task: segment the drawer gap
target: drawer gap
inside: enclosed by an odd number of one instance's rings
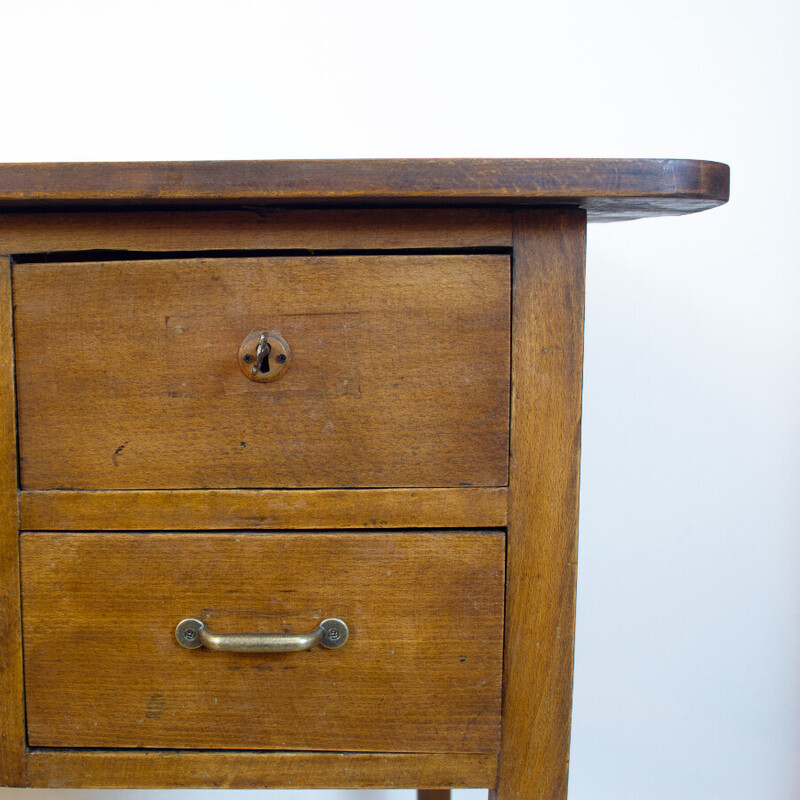
[[[198,258],[300,257],[315,256],[428,255],[510,255],[511,247],[486,247],[446,248],[431,248],[342,249],[238,249],[163,251],[146,251],[103,249],[74,251],[26,252],[11,255],[14,264],[19,265],[31,263],[81,263],[85,262],[159,260],[167,259],[176,260]]]

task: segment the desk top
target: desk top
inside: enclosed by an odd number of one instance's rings
[[[585,207],[590,221],[610,221],[698,212],[723,204],[729,197],[729,166],[717,162],[675,159],[369,159],[361,160],[151,162],[0,164],[0,209],[16,210],[75,207],[171,207],[184,206],[222,207],[255,205],[279,207],[384,206],[564,205]]]

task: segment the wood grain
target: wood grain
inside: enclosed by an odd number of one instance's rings
[[[584,207],[591,218],[607,220],[690,213],[720,205],[728,200],[729,168],[716,162],[675,159],[430,159],[318,161],[138,162],[134,163],[0,164],[0,208],[51,207],[74,205],[254,204],[265,205],[487,204],[498,205],[564,204]]]
[[[8,257],[0,255],[0,786],[23,786],[25,782],[25,726],[23,700],[23,682],[20,619],[20,588],[18,534],[17,467],[11,293],[10,289],[11,265]]]
[[[21,485],[26,489],[123,489],[503,486],[507,484],[510,280],[509,257],[501,255],[366,256],[200,259],[16,265],[14,283]],[[289,343],[294,357],[286,373],[272,384],[249,381],[238,367],[238,346],[249,332],[263,329],[278,330]]]
[[[503,733],[497,800],[562,800],[566,798],[569,751],[575,604],[584,304],[585,218],[581,211],[515,211],[514,222],[511,465],[510,469],[504,677]]]
[[[29,758],[29,786],[33,788],[140,788],[299,789],[381,789],[431,787],[483,788],[495,785],[498,761],[494,754],[446,754],[250,752],[134,751],[64,751],[32,749]]]
[[[564,800],[567,787],[574,626],[585,222],[696,212],[728,201],[729,169],[720,163],[683,160],[423,160],[0,165],[0,252],[18,254],[15,288],[23,492],[17,509],[15,403],[8,257],[0,265],[0,652],[0,784],[26,784],[17,526],[88,533],[24,533],[26,673],[32,743],[127,750],[30,750],[27,779],[30,786],[134,788],[422,788],[419,800],[444,800],[449,786],[496,787],[495,800]],[[182,650],[172,638],[176,620],[193,613],[220,630],[301,630],[332,612],[348,619],[354,636],[342,650],[258,657]],[[269,394],[241,378],[234,356],[244,334],[261,327],[279,327],[300,356]],[[176,259],[192,252],[355,251],[386,256]],[[426,531],[430,527],[490,527],[508,525],[503,718],[499,720],[505,538],[500,532]],[[508,258],[475,253],[513,248],[513,306]],[[400,256],[396,251],[449,249],[463,254]],[[424,530],[343,532],[367,526]],[[226,533],[293,527],[305,532]],[[147,258],[108,264],[129,254]]]
[[[499,748],[505,539],[500,532],[339,533],[295,534],[62,534],[26,533],[21,536],[28,741],[34,747],[250,749],[415,752],[493,752]],[[283,654],[250,654],[183,649],[175,640],[175,624],[189,616],[201,618],[213,632],[306,632],[327,616],[341,616],[352,632],[342,649]]]
[[[72,212],[16,213],[0,214],[0,252],[20,254],[59,251],[121,250],[150,252],[177,251],[278,249],[337,250],[381,250],[427,248],[511,247],[511,212],[504,209],[463,209],[280,210],[262,209],[207,211]]]
[[[416,528],[420,527],[453,528],[505,527],[507,519],[507,488],[457,488],[451,489],[260,490],[107,491],[87,492],[58,490],[20,493],[20,528],[24,530],[109,530],[288,529]]]

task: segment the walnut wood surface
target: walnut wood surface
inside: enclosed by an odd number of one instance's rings
[[[488,208],[430,209],[288,210],[257,208],[248,210],[186,211],[163,211],[51,212],[0,213],[0,252],[22,254],[58,251],[120,250],[153,252],[160,251],[249,250],[255,249],[362,250],[437,248],[511,247],[511,211],[504,209]]]
[[[15,265],[14,284],[21,484],[24,489],[121,489],[501,486],[507,484],[510,279],[509,257],[502,255],[369,256],[196,259]],[[294,353],[286,374],[268,385],[251,381],[240,372],[238,346],[249,332],[268,329],[281,332]]]
[[[429,787],[481,788],[495,785],[497,770],[496,754],[445,754],[253,752],[131,751],[83,751],[34,749],[30,751],[28,771],[29,786],[40,788],[220,788],[229,789],[379,789]]]
[[[77,205],[234,204],[320,205],[353,204],[407,204],[579,205],[588,211],[590,218],[606,220],[689,213],[720,205],[728,200],[729,168],[716,162],[675,159],[413,159],[405,160],[169,162],[40,164],[0,164],[0,208]]]
[[[505,535],[498,532],[340,533],[294,534],[64,534],[26,533],[21,536],[28,742],[32,746],[420,752],[493,752],[499,748],[502,656]],[[175,641],[175,624],[189,615],[203,619],[214,632],[306,632],[327,616],[339,616],[350,626],[350,638],[342,649],[283,654],[254,654],[185,650]]]
[[[25,780],[25,724],[23,702],[23,678],[20,621],[20,587],[18,546],[17,463],[12,326],[12,311],[10,289],[11,267],[8,257],[0,255],[0,786],[22,786]]]
[[[26,673],[31,744],[154,749],[30,749],[26,769],[29,786],[136,788],[422,788],[420,800],[442,800],[449,786],[496,787],[495,800],[564,800],[567,788],[574,623],[585,229],[585,219],[603,221],[704,210],[728,201],[729,170],[720,163],[678,160],[508,160],[0,165],[0,253],[14,253],[23,482],[19,511],[23,528],[96,533],[24,533]],[[20,632],[16,445],[9,263],[4,256],[0,281],[0,456],[0,784],[26,785],[25,742]],[[211,352],[243,313],[249,323],[228,349],[233,370],[239,342],[250,329],[274,325],[262,313],[278,308],[317,359],[293,364],[288,374],[304,378],[266,407],[229,380]],[[267,657],[182,650],[172,636],[178,618],[204,615],[218,630],[304,630],[328,613],[348,618],[354,636],[344,649]],[[209,265],[256,264],[233,253],[245,251],[395,251],[394,255],[335,257],[337,268],[319,281],[328,260],[282,256],[287,276],[323,306],[296,308],[264,283],[261,268],[231,287]],[[507,522],[508,571],[502,667],[504,534],[455,531],[370,532],[375,528],[503,527]],[[360,400],[343,387],[351,364],[368,365],[376,393]],[[86,263],[148,254],[163,253],[162,262]],[[389,350],[399,323],[413,358]],[[298,526],[339,532],[225,533]],[[384,489],[305,489],[301,486],[363,486],[365,473]],[[150,491],[155,486],[235,486],[235,489]],[[467,255],[398,255],[412,249],[471,252]],[[513,376],[509,475],[508,373]],[[477,254],[513,251],[513,307],[507,256]],[[327,345],[351,337],[347,358]],[[322,342],[307,337],[312,322],[323,324]],[[445,263],[464,269],[448,284]],[[403,373],[395,385],[376,377]],[[333,419],[335,431],[312,429]],[[110,486],[124,491],[73,491]]]
[[[566,797],[569,750],[575,604],[584,304],[585,220],[582,211],[530,211],[514,212],[511,465],[510,469],[504,672],[503,736],[497,800],[562,800]]]
[[[384,528],[425,527],[449,528],[504,527],[507,521],[507,488],[310,490],[237,490],[109,491],[87,492],[58,490],[20,493],[20,527],[24,530],[139,530]]]

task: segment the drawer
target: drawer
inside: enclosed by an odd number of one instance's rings
[[[27,533],[21,536],[24,662],[28,741],[32,747],[163,748],[416,752],[495,752],[499,747],[502,658],[505,539],[503,532],[334,533],[183,533],[179,534]],[[313,630],[324,617],[339,617],[349,626],[349,637],[343,647],[287,653],[222,652],[183,648],[176,639],[176,624],[186,617],[200,618],[214,634],[269,631],[296,634]]]
[[[23,489],[131,489],[505,486],[508,480],[510,259],[507,255],[449,255],[201,258],[15,265],[13,274],[20,475]],[[285,339],[289,355],[280,377],[267,383],[248,379],[240,361],[240,347],[249,334],[272,330]]]

